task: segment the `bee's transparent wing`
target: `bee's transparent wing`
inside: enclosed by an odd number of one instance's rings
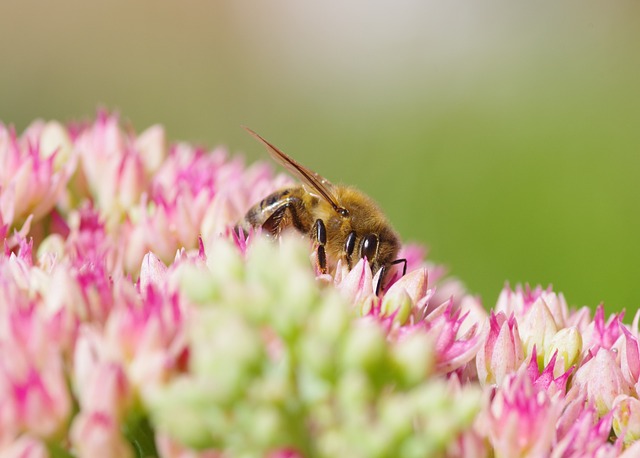
[[[334,185],[318,174],[303,166],[266,140],[254,131],[247,127],[243,126],[250,134],[264,145],[274,159],[292,173],[301,179],[305,185],[309,186],[313,189],[307,191],[313,194],[318,193],[318,197],[325,199],[339,214],[343,209],[338,203],[334,191]]]

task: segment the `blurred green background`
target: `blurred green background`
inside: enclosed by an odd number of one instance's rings
[[[610,311],[626,308],[632,315],[640,304],[639,288],[640,228],[640,3],[636,1],[548,1],[522,2],[429,0],[300,2],[293,0],[261,2],[244,0],[161,2],[148,0],[96,2],[59,0],[55,2],[3,1],[0,16],[0,119],[22,129],[36,117],[65,120],[93,117],[98,105],[117,110],[139,130],[157,122],[165,125],[171,139],[229,147],[232,152],[244,152],[250,161],[267,155],[239,126],[246,124],[334,182],[355,184],[378,200],[405,240],[427,244],[432,259],[445,264],[492,307],[505,281],[553,284],[574,305],[596,305],[602,300]]]

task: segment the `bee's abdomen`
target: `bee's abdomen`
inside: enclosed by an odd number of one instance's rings
[[[291,195],[291,190],[287,188],[272,193],[250,208],[247,212],[244,219],[247,224],[253,227],[260,227],[271,214],[281,205],[278,204],[286,202],[287,197]]]

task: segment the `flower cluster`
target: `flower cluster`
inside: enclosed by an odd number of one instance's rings
[[[562,294],[543,288],[505,287],[490,312],[456,280],[445,276],[442,268],[426,261],[420,247],[405,244],[400,255],[407,259],[407,274],[390,273],[379,295],[374,292],[381,279],[362,259],[350,270],[340,263],[327,275],[314,272],[313,248],[308,240],[289,234],[274,242],[256,233],[237,234],[230,231],[252,204],[291,181],[262,164],[247,167],[221,149],[209,151],[186,144],[167,145],[163,129],[156,125],[139,134],[123,128],[118,117],[101,111],[94,122],[74,124],[35,122],[19,137],[11,127],[0,126],[0,456],[21,457],[198,457],[469,456],[525,457],[634,456],[640,452],[640,312],[628,326],[622,313],[606,317],[602,307],[571,309]]]

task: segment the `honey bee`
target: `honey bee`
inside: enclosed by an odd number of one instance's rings
[[[301,179],[302,184],[281,189],[269,195],[249,209],[241,223],[236,227],[246,232],[251,228],[261,228],[269,236],[278,237],[283,230],[291,228],[313,239],[316,252],[316,263],[320,272],[325,273],[341,259],[350,270],[360,258],[366,258],[374,274],[381,270],[376,289],[378,295],[385,274],[392,265],[403,263],[403,276],[406,272],[407,259],[396,259],[400,246],[400,238],[375,202],[362,192],[350,186],[336,185],[300,164],[251,129],[244,127],[251,135],[264,145],[274,160]]]

